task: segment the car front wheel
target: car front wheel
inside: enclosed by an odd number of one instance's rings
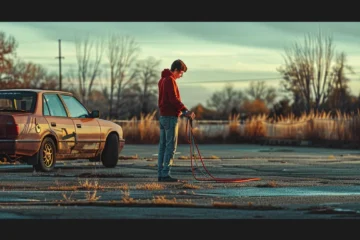
[[[118,161],[119,155],[119,140],[117,135],[115,134],[110,134],[107,139],[105,145],[104,149],[102,152],[101,159],[103,166],[110,168],[112,168],[116,166]]]

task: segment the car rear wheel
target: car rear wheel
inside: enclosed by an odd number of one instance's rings
[[[102,152],[101,159],[103,166],[110,168],[112,168],[116,166],[118,162],[119,154],[119,140],[117,135],[113,133],[109,135],[106,141],[104,149]]]
[[[48,137],[43,140],[40,149],[37,155],[38,159],[37,164],[33,167],[38,171],[49,172],[53,170],[55,166],[56,160],[56,148],[54,142],[51,138]]]

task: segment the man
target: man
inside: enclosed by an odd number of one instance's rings
[[[176,80],[182,77],[183,73],[187,71],[187,67],[183,61],[179,60],[175,60],[172,64],[170,69],[165,69],[162,71],[161,78],[158,83],[159,96],[158,99],[158,104],[160,115],[159,121],[160,129],[160,136],[158,158],[158,182],[175,182],[179,181],[170,175],[171,166],[177,146],[178,130],[178,120],[181,115],[192,119],[196,118],[194,112],[188,110],[181,101],[181,99]]]

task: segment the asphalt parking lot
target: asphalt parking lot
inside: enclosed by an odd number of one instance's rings
[[[242,220],[311,219],[358,219],[360,215],[360,151],[353,151],[330,149],[319,149],[272,147],[249,145],[238,146],[226,145],[218,147],[206,145],[200,146],[205,169],[199,159],[195,160],[186,159],[187,145],[178,148],[172,172],[173,176],[183,180],[177,183],[169,183],[157,182],[156,170],[157,162],[155,145],[131,145],[124,149],[117,167],[113,169],[108,169],[99,164],[87,160],[65,161],[58,162],[55,171],[51,173],[34,172],[31,166],[18,163],[0,165],[0,219],[113,219],[117,220],[132,219],[227,219]],[[243,182],[218,182],[214,178],[232,179],[247,178],[259,178],[255,181]],[[196,180],[203,177],[206,181]]]

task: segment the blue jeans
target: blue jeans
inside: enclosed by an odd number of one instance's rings
[[[160,116],[159,122],[160,128],[159,153],[158,151],[158,177],[165,177],[170,176],[170,170],[176,150],[177,146],[178,132],[178,117],[170,116]]]

